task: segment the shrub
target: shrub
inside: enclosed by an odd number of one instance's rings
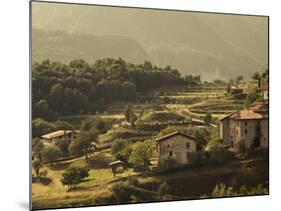
[[[112,193],[116,201],[116,202],[121,203],[127,203],[131,201],[132,197],[132,196],[135,192],[133,187],[126,182],[118,182],[112,186]]]
[[[46,162],[51,162],[51,164],[56,160],[62,156],[62,152],[60,150],[57,146],[48,146],[44,148],[41,152],[43,161]]]
[[[113,141],[111,149],[112,151],[112,153],[116,159],[121,160],[125,162],[128,162],[132,149],[131,150],[131,145],[129,143],[122,139],[117,139]]]
[[[35,159],[32,163],[32,165],[34,169],[37,179],[38,178],[40,177],[40,170],[42,166],[41,161],[37,159]]]
[[[227,157],[227,151],[226,146],[220,143],[210,143],[206,148],[206,149],[210,156],[211,161],[215,163],[220,164],[224,163]]]
[[[233,189],[232,187],[227,187],[225,184],[221,183],[217,185],[216,185],[212,192],[212,196],[215,197],[227,197],[236,195],[236,194]]]
[[[46,170],[44,170],[40,172],[40,178],[42,178],[47,177],[48,173],[48,171]]]
[[[171,158],[167,158],[167,159],[160,160],[159,163],[160,170],[166,170],[171,169],[177,167],[177,163],[175,159]]]
[[[165,183],[162,183],[159,187],[158,191],[160,195],[160,196],[164,196],[165,195],[170,194],[171,190],[170,186],[166,183],[168,182],[163,182]]]
[[[208,125],[212,122],[212,117],[211,113],[207,113],[204,118],[204,122]]]
[[[115,170],[115,174],[120,174],[124,172],[124,168],[121,166],[117,167]]]
[[[139,184],[138,178],[135,176],[132,176],[128,177],[127,181],[129,185],[136,186]]]
[[[74,167],[67,169],[62,175],[61,182],[64,186],[65,185],[69,186],[69,190],[74,189],[78,183],[79,184],[83,179],[83,178],[88,177],[89,169],[87,168],[81,168]]]
[[[135,143],[132,147],[132,151],[129,160],[129,162],[136,166],[143,165],[146,167],[148,166],[149,159],[153,156],[153,152],[155,151],[156,146],[154,141],[152,140],[147,140],[147,141]]]
[[[236,143],[235,146],[235,148],[238,154],[239,152],[240,154],[245,155],[246,153],[245,139],[244,138],[240,138]]]

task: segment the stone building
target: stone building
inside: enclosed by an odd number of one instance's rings
[[[49,143],[54,142],[58,140],[66,139],[70,141],[76,139],[77,135],[80,132],[76,130],[57,130],[59,131],[52,132],[41,136],[41,138],[44,142]]]
[[[229,145],[235,148],[236,145],[239,140],[243,140],[245,144],[246,148],[263,148],[268,147],[269,131],[269,123],[268,102],[256,102],[251,104],[248,109],[244,109],[230,114],[220,119],[220,137],[224,140],[224,144]]]
[[[196,140],[195,138],[177,131],[172,133],[171,133],[161,137],[157,139],[156,140],[158,144],[159,157],[159,161],[160,163],[166,160],[173,159],[176,163],[178,165],[182,165],[191,163],[191,160],[194,155],[195,152],[196,154],[197,148]]]

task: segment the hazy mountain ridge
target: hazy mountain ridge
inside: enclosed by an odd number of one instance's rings
[[[76,42],[78,50],[70,49],[74,47],[69,38],[60,48],[72,46],[69,50],[69,55],[59,56],[59,52],[66,52],[59,49],[55,51],[57,54],[56,58],[66,57],[68,60],[74,56],[83,56],[85,60],[98,57],[115,57],[119,52],[119,56],[131,62],[140,62],[146,59],[151,60],[155,64],[163,66],[168,64],[177,68],[183,73],[187,73],[202,74],[205,79],[214,79],[214,76],[228,79],[240,73],[246,77],[258,70],[267,63],[267,34],[266,19],[250,17],[195,13],[163,11],[105,7],[60,6],[40,5],[33,8],[33,18],[34,16],[33,26],[41,29],[52,30],[64,30],[71,33],[72,39],[84,39]],[[83,33],[93,35],[100,38],[100,43],[96,39],[82,36]],[[88,51],[86,46],[84,54],[79,45],[92,46],[92,50]],[[43,56],[48,54],[52,54],[52,50],[41,52],[42,48],[37,54]],[[127,37],[121,41],[116,39],[116,36]],[[108,41],[108,35],[115,35],[114,39]],[[41,43],[40,41],[34,51],[40,48]],[[108,43],[111,43],[112,48],[112,52],[110,51]],[[53,43],[52,38],[47,41]],[[100,46],[94,50],[95,45]],[[70,51],[74,54],[70,56]],[[59,48],[56,44],[54,47]]]
[[[77,59],[83,59],[87,61],[92,63],[99,59],[106,57],[117,58],[126,58],[127,62],[137,63],[141,63],[146,60],[148,60],[148,56],[142,46],[132,39],[127,37],[117,36],[97,36],[85,34],[72,34],[62,31],[44,31],[33,28],[32,35],[33,35],[32,48],[33,62],[37,62],[41,61],[45,59],[49,59],[53,61],[59,61],[67,63],[72,60]]]

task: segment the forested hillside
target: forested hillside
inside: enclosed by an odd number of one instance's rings
[[[68,64],[63,64],[59,62],[51,62],[47,59],[41,63],[34,63],[32,70],[32,104],[33,118],[39,117],[46,119],[55,119],[59,115],[84,114],[90,112],[103,111],[106,105],[115,101],[128,101],[132,102],[136,98],[137,92],[158,88],[163,86],[186,85],[200,84],[200,76],[195,76],[189,75],[182,77],[178,70],[168,66],[161,68],[153,65],[147,61],[142,64],[137,65],[129,63],[121,59],[109,59],[98,60],[92,65],[82,60],[76,60],[72,61]]]

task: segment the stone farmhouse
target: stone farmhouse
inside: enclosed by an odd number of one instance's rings
[[[235,148],[239,140],[244,140],[246,148],[264,148],[268,147],[269,131],[269,115],[268,110],[269,108],[268,101],[264,102],[256,102],[250,105],[248,109],[244,109],[230,114],[220,119],[220,135],[223,140],[225,144]]]
[[[45,143],[49,143],[54,142],[58,140],[66,139],[70,141],[76,139],[77,135],[80,132],[76,130],[57,130],[59,131],[52,132],[41,136],[41,138]]]
[[[195,138],[177,131],[172,133],[171,133],[156,139],[158,145],[159,159],[159,163],[166,160],[173,159],[176,163],[176,165],[183,165],[191,163],[193,157],[197,150],[197,146]]]

